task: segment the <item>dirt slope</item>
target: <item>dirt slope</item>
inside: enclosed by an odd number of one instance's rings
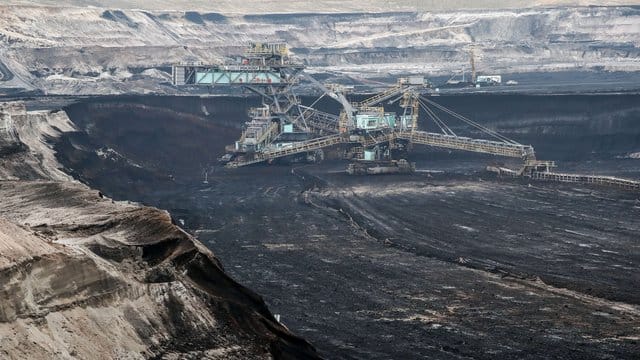
[[[28,114],[21,103],[0,106],[4,126],[0,132],[0,283],[0,357],[20,359],[83,358],[101,359],[186,358],[235,359],[316,358],[315,350],[310,344],[292,334],[275,320],[260,297],[228,277],[213,254],[192,237],[175,225],[167,212],[126,202],[115,202],[82,184],[66,179],[53,162],[52,152],[47,150],[47,139],[65,130],[54,126],[45,126],[47,119],[61,126],[68,119],[64,113],[46,113]]]

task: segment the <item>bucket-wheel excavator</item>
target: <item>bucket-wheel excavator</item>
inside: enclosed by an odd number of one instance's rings
[[[238,140],[226,147],[227,153],[219,159],[230,169],[258,163],[270,163],[282,158],[306,161],[317,161],[324,158],[324,149],[341,146],[343,157],[350,161],[346,171],[350,174],[412,173],[416,166],[406,160],[406,154],[414,145],[423,145],[444,149],[490,154],[498,156],[521,159],[523,164],[516,170],[493,167],[494,171],[508,175],[565,181],[567,175],[553,173],[554,161],[537,161],[533,146],[521,144],[434,101],[429,84],[422,76],[401,77],[395,85],[359,102],[350,101],[347,97],[348,87],[334,84],[323,84],[304,72],[305,66],[290,56],[287,45],[283,43],[253,43],[243,54],[226,63],[213,65],[193,64],[174,65],[173,70],[174,85],[204,85],[212,87],[240,86],[261,96],[263,105],[249,110],[249,117]],[[322,95],[310,105],[304,105],[293,90],[303,79],[320,90]],[[327,96],[338,102],[342,109],[338,115],[316,109],[316,103]],[[474,132],[472,137],[458,135],[449,124],[450,118]],[[435,130],[419,129],[418,118],[420,109]],[[398,103],[401,112],[386,111],[385,106]],[[627,186],[640,188],[640,183],[632,181]]]

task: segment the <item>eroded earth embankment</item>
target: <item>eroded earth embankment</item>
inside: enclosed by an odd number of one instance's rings
[[[231,279],[211,252],[198,241],[175,225],[167,212],[126,202],[115,202],[93,189],[74,181],[58,169],[54,154],[48,145],[64,132],[75,130],[64,112],[27,113],[22,103],[8,103],[0,106],[0,357],[19,359],[81,358],[85,359],[202,358],[221,359],[316,358],[315,350],[309,343],[295,336],[275,320],[260,297]]]

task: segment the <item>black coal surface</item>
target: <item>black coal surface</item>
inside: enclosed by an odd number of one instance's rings
[[[349,177],[340,172],[345,164],[332,160],[319,165],[261,166],[227,170],[213,165],[226,144],[235,140],[247,106],[259,103],[253,98],[168,98],[146,97],[93,100],[71,106],[67,111],[81,130],[58,143],[59,158],[75,175],[113,197],[138,201],[170,210],[175,219],[211,247],[233,277],[264,296],[272,311],[293,331],[311,341],[328,358],[388,359],[435,358],[521,359],[526,358],[636,358],[640,351],[640,246],[640,201],[638,193],[571,185],[497,179],[481,171],[484,165],[501,159],[418,148],[412,155],[422,172],[408,176]],[[627,156],[640,150],[640,95],[578,96],[500,96],[436,97],[438,102],[494,128],[515,139],[535,146],[540,158],[560,160],[564,169],[640,178],[640,160]]]

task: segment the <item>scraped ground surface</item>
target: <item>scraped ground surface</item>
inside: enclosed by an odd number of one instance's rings
[[[640,279],[636,274],[640,258],[638,242],[640,204],[636,195],[578,188],[480,181],[476,178],[420,175],[403,178],[345,178],[340,175],[330,176],[330,184],[314,189],[316,178],[301,170],[300,180],[283,169],[254,169],[214,177],[209,186],[163,197],[179,200],[182,205],[197,209],[198,216],[207,216],[206,228],[196,233],[220,255],[228,271],[266,297],[272,310],[282,315],[282,321],[313,342],[328,358],[477,358],[634,358],[639,353]]]

